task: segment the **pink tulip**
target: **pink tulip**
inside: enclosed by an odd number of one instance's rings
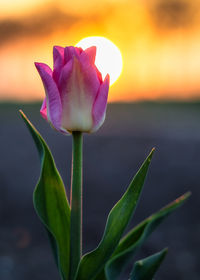
[[[85,50],[75,47],[66,47],[66,48],[55,46],[53,50],[54,67],[53,71],[45,63],[35,63],[37,69],[39,73],[43,83],[46,95],[40,111],[42,116],[51,123],[54,128],[64,133],[75,131],[88,132],[95,132],[102,124],[104,122],[106,109],[109,85],[109,75],[107,75],[103,82],[101,73],[98,70],[94,63],[96,54],[96,47],[91,47]]]

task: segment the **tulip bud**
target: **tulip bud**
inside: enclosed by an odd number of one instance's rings
[[[75,131],[88,132],[88,133],[96,131],[104,123],[106,109],[109,85],[109,75],[107,75],[103,82],[102,76],[95,65],[96,47],[91,47],[85,50],[75,47],[66,47],[66,48],[55,46],[53,50],[54,66],[52,71],[47,64],[39,63],[34,63],[41,77],[44,87],[46,96],[44,100],[40,111],[42,116],[51,123],[54,128],[59,131],[65,133]]]

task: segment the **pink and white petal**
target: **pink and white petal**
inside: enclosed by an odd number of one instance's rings
[[[63,67],[59,82],[59,86],[61,94],[61,100],[65,99],[68,91],[70,95],[71,93],[76,92],[79,97],[83,94],[84,94],[83,100],[89,98],[91,103],[93,104],[100,86],[100,83],[97,76],[95,68],[89,64],[89,58],[84,57],[80,57],[80,59],[77,59],[74,55],[73,60],[71,60]]]
[[[47,64],[43,63],[34,62],[36,63],[34,63],[38,71],[38,67],[41,68],[51,76],[52,76],[52,70]]]
[[[96,66],[97,65],[94,65],[96,72],[100,82],[100,85],[103,81],[102,74],[101,73]]]
[[[90,47],[84,50],[81,54],[81,56],[87,55],[89,58],[90,63],[93,65],[94,65],[96,56],[96,46],[91,46],[93,47]]]
[[[53,77],[56,83],[58,83],[58,82],[60,75],[61,70],[64,64],[64,48],[59,46],[54,46],[53,51],[54,68],[53,73]]]
[[[45,97],[41,107],[40,112],[43,118],[48,121],[47,114],[46,99],[46,97]]]
[[[83,51],[84,50],[80,47],[75,47],[77,54],[80,55]]]
[[[60,65],[60,62],[63,66],[64,58],[64,47],[56,46],[54,46],[53,49],[53,54],[54,68],[56,65],[56,67]]]
[[[73,60],[72,59],[66,64],[65,65],[62,69],[60,76],[59,82],[60,94],[61,98],[61,102],[62,104],[63,95],[67,94],[66,93],[67,86],[68,88],[69,86],[69,81],[71,77],[72,73]]]
[[[85,93],[88,97],[89,98],[93,100],[93,103],[95,100],[100,86],[100,82],[97,71],[96,72],[96,67],[95,65],[91,65],[90,62],[89,56],[83,55],[83,53],[82,53],[79,60],[80,62],[80,70],[82,83]]]
[[[94,132],[100,128],[100,127],[103,123],[105,119],[105,115],[106,111],[108,94],[109,89],[109,85],[110,79],[108,73],[107,76],[105,78],[103,83],[101,84],[97,97],[93,106],[92,112],[93,120],[93,127],[91,131],[92,132]]]
[[[57,130],[60,130],[62,113],[62,109],[60,95],[56,84],[51,75],[51,73],[49,73],[49,69],[41,63],[35,63],[35,65],[39,73],[43,83],[45,91],[46,97],[47,117],[48,119]]]
[[[96,52],[96,46],[91,46],[93,47],[88,48],[81,53],[81,57],[83,60],[88,62],[89,61],[90,63],[94,68],[96,72],[100,82],[101,84],[103,81],[101,72],[99,71],[95,64]]]
[[[87,74],[83,72],[82,66],[79,60],[74,56],[72,60],[63,68],[60,80],[61,95],[61,99],[63,111],[62,118],[62,127],[71,131],[75,130],[80,131],[87,132],[91,130],[93,122],[92,115],[92,108],[94,101],[93,94],[87,92],[90,91],[89,85],[85,84],[84,74],[85,75]]]
[[[70,47],[65,47],[64,52],[64,60],[65,64],[69,62],[73,57],[74,56],[76,56],[78,58],[82,52],[82,49],[77,47],[69,46]]]

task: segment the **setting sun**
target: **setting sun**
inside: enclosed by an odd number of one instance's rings
[[[87,37],[81,40],[80,42],[76,45],[85,49],[92,46],[96,46],[97,47],[97,51],[96,55],[95,64],[102,74],[103,78],[105,77],[107,73],[110,75],[110,83],[111,85],[117,80],[120,75],[122,71],[123,64],[121,52],[115,44],[106,38],[102,37],[95,36],[93,37]]]

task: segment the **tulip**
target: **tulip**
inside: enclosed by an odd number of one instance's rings
[[[105,117],[108,93],[109,85],[109,75],[107,75],[103,81],[101,74],[95,65],[96,47],[91,47],[85,50],[75,47],[64,47],[55,46],[53,50],[53,57],[54,63],[53,70],[47,65],[43,63],[34,63],[41,77],[44,87],[46,96],[43,102],[40,112],[43,117],[57,130],[61,132],[66,133],[75,131],[86,132],[90,133],[96,131],[103,124]]]

